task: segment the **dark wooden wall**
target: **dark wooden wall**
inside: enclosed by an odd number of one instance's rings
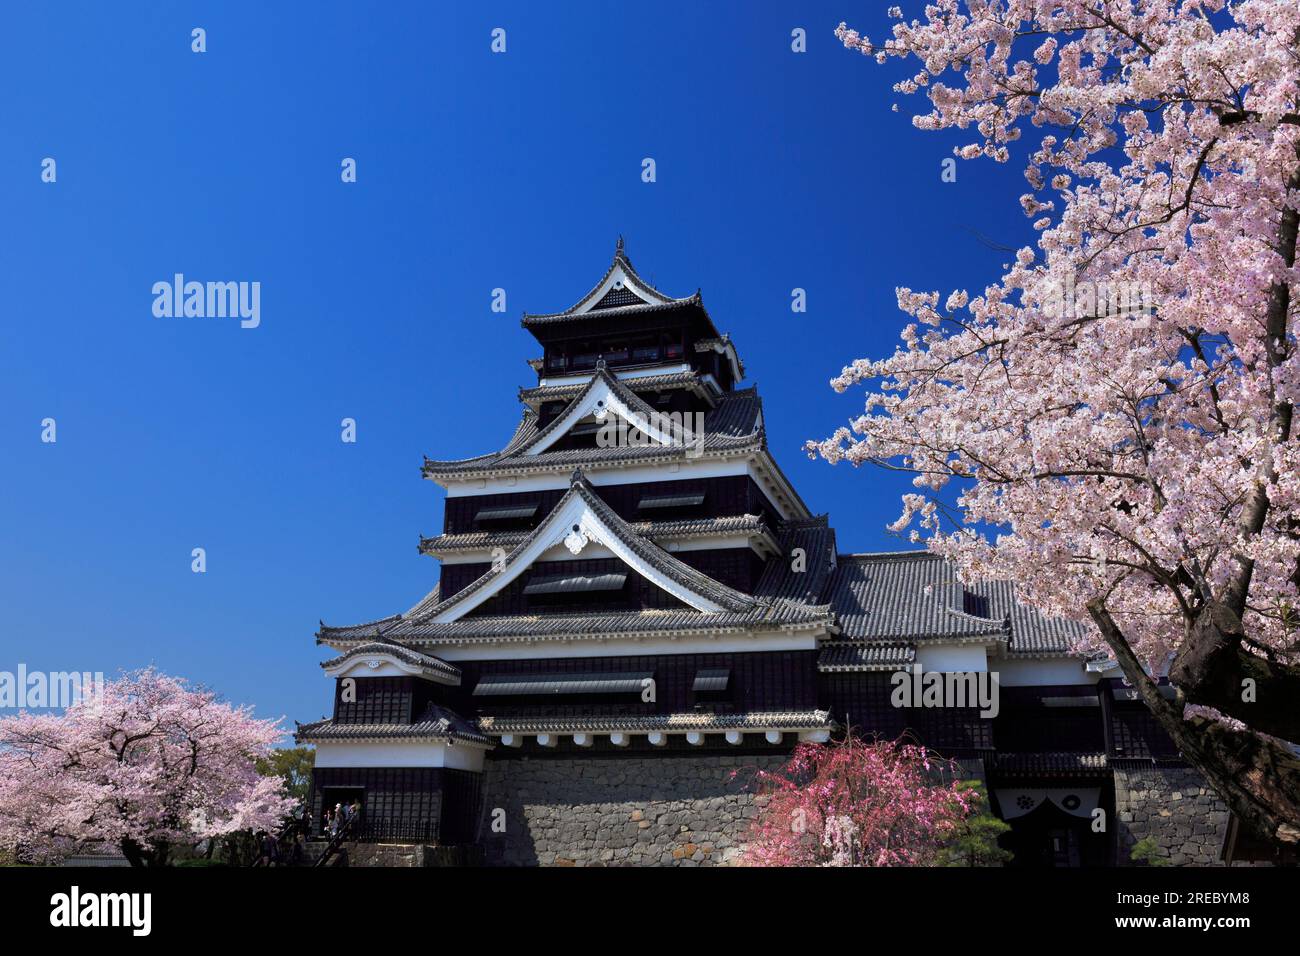
[[[681,602],[640,575],[618,558],[536,563],[498,594],[471,613],[478,616],[535,612],[539,607],[530,604],[522,592],[532,578],[572,574],[627,573],[629,580],[626,593],[604,601],[576,597],[573,603],[577,609],[604,610],[613,609],[682,607]],[[749,547],[674,552],[673,556],[687,565],[732,588],[751,594],[765,564]],[[490,563],[447,564],[442,567],[442,594],[444,598],[452,596],[489,571]],[[557,601],[548,599],[544,606],[555,608]]]
[[[466,718],[487,714],[498,716],[612,716],[690,712],[697,709],[707,712],[726,713],[749,711],[808,710],[817,708],[814,651],[694,654],[538,660],[457,661],[463,675],[460,688],[446,688],[445,703]],[[656,702],[644,703],[638,693],[600,694],[586,696],[554,695],[541,699],[472,696],[472,690],[482,675],[557,675],[589,673],[651,673],[655,681]],[[731,673],[726,691],[698,695],[692,690],[697,670],[725,668]]]
[[[705,499],[699,507],[661,517],[720,517],[747,514],[764,514],[772,524],[778,519],[776,513],[756,483],[747,474],[699,479],[664,480],[654,482],[595,486],[596,494],[626,521],[651,520],[649,512],[638,511],[638,504],[644,496],[653,496],[704,493]],[[465,533],[482,530],[473,520],[479,510],[486,507],[519,506],[536,502],[539,506],[533,521],[513,528],[517,530],[534,527],[546,517],[567,489],[551,489],[542,491],[502,493],[447,498],[444,511],[444,533]]]

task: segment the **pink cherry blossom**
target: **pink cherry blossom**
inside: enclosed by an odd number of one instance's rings
[[[165,862],[169,847],[244,830],[275,828],[293,806],[280,778],[260,776],[253,765],[256,758],[266,755],[283,733],[277,722],[255,719],[248,708],[221,703],[211,691],[188,688],[184,681],[149,670],[105,683],[103,693],[85,699],[60,714],[20,714],[0,720],[0,846],[20,849],[25,857],[56,860],[84,843],[107,843],[121,848],[132,862]]]
[[[1201,729],[1178,742],[1245,819],[1282,841],[1300,840],[1300,766],[1287,750],[1244,732],[1182,708],[1186,702],[1212,707],[1272,736],[1300,741],[1300,642],[1300,455],[1291,421],[1300,375],[1294,328],[1297,294],[1296,240],[1300,203],[1300,4],[1292,0],[1061,0],[931,0],[922,20],[899,22],[879,46],[841,24],[839,39],[882,63],[900,57],[929,75],[923,86],[911,78],[894,89],[929,99],[913,123],[921,130],[958,129],[978,134],[958,155],[1022,160],[1032,192],[1020,200],[1038,235],[982,293],[938,307],[939,293],[898,290],[899,307],[914,318],[893,356],[853,361],[831,384],[838,390],[867,386],[866,412],[808,450],[832,462],[873,463],[912,473],[916,492],[905,497],[898,528],[954,560],[963,578],[1013,578],[1027,602],[1091,626],[1081,650],[1115,655],[1164,723],[1186,717]],[[1168,705],[1148,696],[1140,664],[1171,675],[1185,698]],[[1257,682],[1260,696],[1245,707],[1239,693],[1246,678]],[[1230,757],[1239,743],[1259,757]]]
[[[801,743],[781,770],[756,772],[760,811],[748,839],[743,862],[757,866],[910,866],[931,863],[959,824],[975,809],[976,792],[958,787],[956,765],[937,758],[921,747],[908,742],[864,741],[852,736],[837,744]]]

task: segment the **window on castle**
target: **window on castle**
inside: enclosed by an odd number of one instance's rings
[[[641,694],[646,681],[653,678],[653,672],[622,672],[594,673],[530,674],[485,674],[475,686],[471,696],[506,696],[620,694]]]
[[[628,575],[624,573],[605,573],[601,574],[579,574],[540,576],[532,578],[522,591],[529,604],[568,605],[589,602],[604,602],[625,593]]]
[[[645,513],[649,516],[660,516],[698,509],[703,503],[705,499],[705,493],[650,496],[642,498],[638,505],[638,510]]]
[[[525,526],[533,520],[539,508],[538,502],[531,503],[484,507],[475,514],[475,522],[477,526],[498,529],[506,527],[518,527]]]
[[[968,614],[979,617],[986,618],[990,616],[989,602],[987,596],[974,593],[968,590],[963,589],[963,611]]]

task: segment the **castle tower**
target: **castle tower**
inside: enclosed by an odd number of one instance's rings
[[[363,807],[361,840],[479,845],[493,862],[717,862],[731,859],[753,812],[729,777],[739,766],[777,766],[800,741],[824,741],[845,730],[893,739],[905,731],[958,760],[985,782],[1031,856],[1057,846],[1063,862],[1083,862],[1114,851],[1088,829],[1091,811],[1111,800],[1109,760],[1167,757],[1154,729],[1116,688],[1112,663],[1083,660],[1069,650],[1076,625],[1046,619],[1017,602],[1010,582],[964,587],[948,563],[923,551],[841,556],[826,516],[813,516],[771,455],[761,401],[730,338],[717,330],[698,293],[675,299],[650,286],[634,269],[620,239],[610,266],[588,293],[563,312],[523,316],[542,353],[529,361],[537,382],[520,390],[521,420],[501,449],[464,460],[424,460],[423,476],[446,490],[443,532],[420,542],[420,551],[441,563],[439,583],[409,610],[365,624],[320,627],[316,640],[338,654],[322,666],[336,684],[333,717],[299,728],[298,740],[315,744],[314,811],[356,799]],[[954,707],[897,706],[891,695],[896,675],[923,671],[998,676],[1000,700],[994,715],[976,699]]]

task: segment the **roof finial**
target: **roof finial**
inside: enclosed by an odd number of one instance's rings
[[[571,478],[571,485],[585,483],[585,476],[581,467],[579,466],[573,471]]]
[[[616,248],[616,256],[624,256],[624,239],[621,233],[619,234],[617,239]]]

